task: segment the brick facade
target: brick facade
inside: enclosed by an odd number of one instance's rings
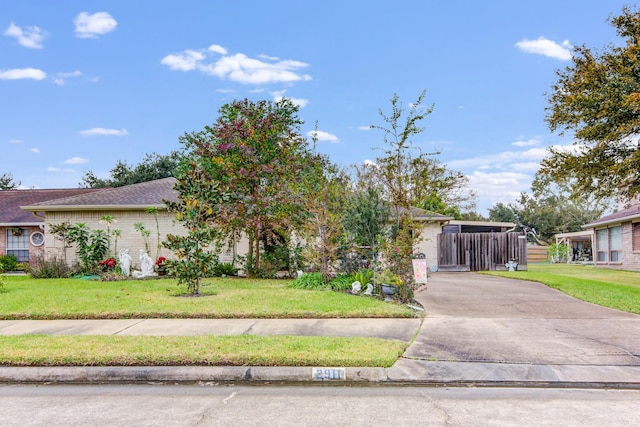
[[[615,262],[607,261],[605,262],[597,261],[595,249],[594,250],[594,259],[596,267],[640,271],[640,248],[633,249],[633,225],[632,221],[623,222],[623,223],[611,224],[606,227],[595,228],[595,230],[617,226],[621,226],[622,232],[622,260]],[[592,247],[597,248],[595,240]]]
[[[44,255],[45,245],[34,246],[31,242],[30,236],[35,232],[40,232],[44,234],[43,230],[38,226],[19,226],[29,239],[28,248],[28,263],[32,264]],[[8,235],[14,227],[0,227],[0,255],[7,255],[7,241]]]
[[[72,211],[51,211],[46,214],[44,250],[48,259],[55,257],[67,260],[68,265],[78,261],[74,246],[65,250],[63,242],[55,237],[50,231],[52,225],[67,222],[71,224],[84,223],[91,230],[102,230],[107,231],[107,225],[100,219],[104,216],[112,216],[114,220],[110,226],[110,230],[120,230],[120,236],[116,241],[112,235],[111,242],[111,256],[117,258],[116,250],[119,252],[127,248],[132,258],[132,269],[139,269],[139,255],[141,250],[146,251],[145,241],[140,232],[136,231],[134,224],[141,222],[150,233],[148,237],[149,255],[154,259],[158,256],[163,256],[170,259],[175,257],[168,249],[158,247],[158,229],[161,242],[166,239],[166,234],[185,235],[187,231],[178,223],[174,222],[174,215],[164,210],[159,210],[157,215],[158,221],[157,226],[155,216],[141,209],[133,210]],[[225,248],[220,255],[220,262],[232,262],[235,254],[242,255],[246,254],[248,245],[245,239],[241,239],[235,247]]]

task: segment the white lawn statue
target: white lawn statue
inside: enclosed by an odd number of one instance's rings
[[[130,275],[131,261],[131,257],[129,253],[129,249],[125,249],[125,250],[120,251],[119,257],[120,265],[122,273],[125,277],[129,277]]]
[[[153,261],[145,251],[141,249],[139,258],[140,258],[141,267],[141,271],[134,271],[131,275],[135,278],[142,278],[157,275],[154,271],[154,265]]]

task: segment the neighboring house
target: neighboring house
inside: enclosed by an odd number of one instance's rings
[[[582,226],[592,232],[593,261],[596,266],[608,268],[635,270],[640,270],[640,202],[623,209],[612,214],[604,216],[593,222]]]
[[[591,263],[593,260],[593,230],[591,229],[576,232],[562,233],[555,234],[556,245],[564,245],[568,247],[569,251],[567,259],[568,263],[574,262]]]
[[[30,205],[53,199],[94,192],[99,190],[95,189],[27,189],[23,190],[0,190],[0,255],[13,254],[21,262],[33,263],[36,259],[44,254],[44,219],[27,211],[23,210],[21,206]]]

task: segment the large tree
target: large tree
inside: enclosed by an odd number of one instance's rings
[[[583,46],[575,48],[571,65],[558,72],[558,80],[552,87],[546,119],[551,131],[574,132],[575,140],[573,148],[550,148],[548,157],[541,162],[541,173],[555,180],[575,179],[573,192],[580,195],[592,194],[605,196],[618,193],[630,199],[640,193],[640,151],[637,138],[640,133],[640,12],[624,7],[621,15],[608,19],[624,42],[621,46],[611,44],[599,51]]]
[[[80,186],[86,188],[118,187],[170,177],[175,175],[182,158],[181,154],[175,151],[165,155],[154,153],[146,154],[145,158],[138,164],[131,166],[125,161],[118,160],[115,167],[111,169],[109,178],[99,178],[91,170],[84,173]]]
[[[228,199],[220,205],[220,214],[217,221],[227,235],[236,235],[242,231],[249,238],[249,249],[247,263],[247,274],[261,273],[261,248],[278,241],[286,231],[303,220],[303,200],[296,185],[303,171],[304,160],[308,153],[306,140],[300,134],[299,127],[302,123],[297,116],[298,107],[286,99],[276,102],[264,101],[254,102],[246,99],[224,105],[219,109],[220,116],[212,126],[206,126],[203,131],[185,134],[180,140],[191,154],[220,186],[221,191],[228,195]]]

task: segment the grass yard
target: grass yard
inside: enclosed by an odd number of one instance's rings
[[[7,320],[30,319],[98,319],[121,318],[321,318],[414,317],[415,313],[406,306],[386,303],[378,299],[328,291],[315,291],[292,289],[290,280],[262,280],[234,278],[218,278],[206,280],[201,289],[202,297],[184,296],[184,288],[178,287],[174,279],[135,280],[104,282],[73,279],[33,279],[28,276],[7,276],[0,294],[0,319]]]
[[[19,335],[15,336],[0,336],[0,365],[19,366],[178,366],[182,365],[219,366],[332,366],[355,367],[390,367],[402,354],[407,344],[403,342],[370,338],[306,337],[280,336],[276,337],[240,336],[193,336],[187,337],[167,336],[163,337],[80,336]]]
[[[623,311],[640,314],[640,272],[605,269],[587,265],[559,264],[528,264],[528,271],[520,271],[514,272],[500,271],[484,272],[486,274],[539,282],[556,289],[581,300]]]
[[[184,288],[178,287],[174,279],[136,280],[105,282],[72,279],[33,279],[28,276],[5,276],[0,291],[0,320],[33,319],[181,318],[338,318],[415,317],[414,311],[402,305],[386,303],[378,299],[328,291],[315,291],[292,289],[289,280],[252,280],[232,278],[206,280],[200,297],[184,296]],[[0,336],[0,365],[11,366],[165,366],[172,365],[277,366],[301,366],[390,367],[402,354],[408,344],[400,341],[369,338],[287,336],[96,336],[29,335]]]

